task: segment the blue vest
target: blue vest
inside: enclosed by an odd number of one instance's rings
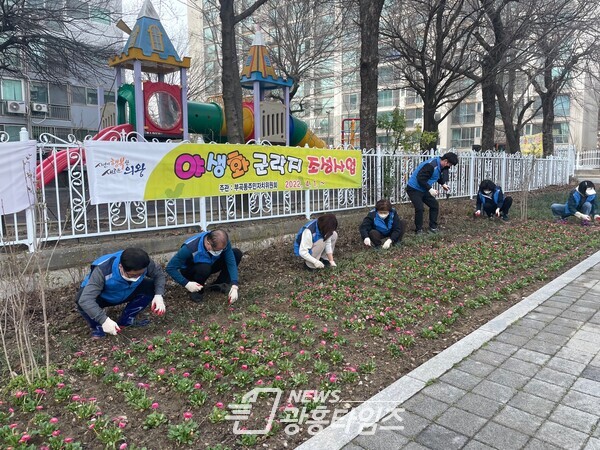
[[[193,260],[194,264],[203,263],[213,265],[222,255],[215,256],[209,253],[204,246],[204,238],[210,232],[206,231],[208,232],[203,232],[186,240],[183,245],[187,247],[193,256]]]
[[[572,195],[577,205],[577,211],[581,208],[583,204],[587,202],[592,203],[592,206],[595,200],[596,196],[596,194],[594,194],[590,196],[585,196],[580,193],[578,189],[575,189]],[[571,213],[568,207],[568,201],[565,205],[565,214],[570,215]]]
[[[119,267],[123,250],[115,253],[103,256],[95,260],[91,265],[91,270],[81,283],[82,288],[88,284],[91,273],[96,267],[100,268],[104,277],[104,287],[100,295],[103,300],[113,304],[119,304],[129,297],[133,292],[143,281],[146,271],[142,274],[138,280],[134,282],[129,282],[122,277]]]
[[[392,227],[394,220],[395,212],[392,208],[388,216],[385,220],[380,217],[377,213],[375,209],[372,211],[375,212],[374,221],[374,228],[384,236],[389,236],[391,233]]]
[[[299,250],[303,232],[307,229],[311,230],[312,235],[312,239],[313,243],[314,243],[320,239],[324,239],[317,225],[317,219],[314,219],[306,224],[301,228],[297,234],[294,244],[294,251],[295,255],[300,256]]]
[[[501,191],[501,187],[497,187],[492,195],[491,200],[497,205],[499,205],[499,199]],[[487,202],[485,201],[490,200],[490,197],[486,197],[481,190],[478,194],[478,195],[483,206]]]
[[[429,159],[423,162],[414,170],[409,179],[407,185],[421,192],[425,192],[425,189],[421,187],[417,180],[418,173],[425,165],[430,164],[434,165],[434,170],[432,175],[427,183],[431,186],[440,179],[441,173],[440,156]]]

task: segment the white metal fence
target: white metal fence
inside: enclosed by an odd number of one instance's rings
[[[600,149],[588,149],[582,150],[577,152],[577,156],[576,165],[578,169],[595,168],[600,168]]]
[[[214,224],[297,216],[309,216],[314,213],[348,210],[373,206],[378,199],[385,197],[396,203],[407,201],[405,189],[408,178],[417,165],[432,154],[386,154],[379,150],[363,151],[362,188],[273,192],[154,201],[120,202],[97,205],[90,204],[83,145],[73,137],[66,141],[50,135],[41,135],[37,148],[38,163],[52,157],[52,172],[41,172],[38,184],[36,205],[29,210],[0,217],[0,245],[25,244],[32,251],[38,242],[102,236],[194,226],[206,227]],[[545,158],[490,152],[480,153],[468,152],[459,154],[459,165],[451,170],[451,196],[473,198],[476,193],[480,181],[487,178],[495,181],[507,192],[529,189],[537,189],[550,185],[567,184],[573,171],[575,155],[570,152]],[[57,171],[56,157],[69,149],[65,171]]]

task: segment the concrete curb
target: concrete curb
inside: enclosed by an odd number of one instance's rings
[[[458,363],[531,311],[585,272],[600,263],[600,250],[501,314],[412,371],[399,379],[323,430],[296,448],[299,450],[332,450],[341,449],[360,434],[365,429],[376,423],[426,386],[428,381],[438,378]]]

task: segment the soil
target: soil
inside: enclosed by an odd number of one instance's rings
[[[130,329],[116,337],[95,341],[89,340],[89,331],[74,307],[75,285],[51,292],[47,311],[51,337],[52,361],[57,367],[65,366],[72,362],[77,351],[112,368],[111,354],[117,348],[121,349],[133,341],[165,335],[165,330],[185,330],[190,321],[229,324],[232,311],[243,312],[248,305],[256,304],[260,310],[283,311],[302,320],[305,314],[300,310],[291,311],[288,303],[272,302],[274,295],[284,296],[302,287],[297,281],[322,276],[308,272],[292,254],[290,242],[276,242],[271,247],[246,253],[240,266],[240,300],[232,309],[226,305],[226,295],[216,292],[208,292],[202,305],[191,303],[186,290],[169,282],[165,299],[168,314],[159,318],[153,317],[152,325],[143,329]],[[361,378],[359,383],[345,385],[342,398],[356,400],[366,400],[415,368],[501,313],[546,283],[545,281],[532,284],[500,301],[478,309],[465,309],[464,315],[450,327],[450,331],[435,339],[427,339],[415,336],[416,344],[397,358],[390,358],[386,348],[386,340],[373,336],[370,342],[350,342],[343,349],[347,360],[366,362],[373,355],[379,363],[373,373]],[[70,377],[69,382],[81,396],[101,398],[104,417],[126,416],[123,421],[132,425],[125,428],[128,443],[135,443],[136,448],[167,449],[174,447],[173,441],[166,438],[166,431],[162,434],[150,433],[132,424],[142,424],[148,413],[125,409],[122,397],[115,389],[106,392],[106,386],[96,379],[80,377]],[[442,243],[469,240],[482,236],[496,236],[503,227],[509,227],[518,222],[514,218],[510,223],[471,218],[472,201],[451,199],[441,201],[440,223]],[[200,423],[200,439],[189,447],[184,445],[179,448],[205,448],[219,444],[232,448],[241,448],[238,437],[232,434],[232,423],[213,424],[206,421],[214,403],[193,411],[195,420]],[[416,238],[413,231],[412,207],[400,204],[397,209],[407,225],[402,254],[423,253],[423,246],[431,248],[432,256],[440,245],[440,239]],[[358,233],[358,223],[342,219],[335,253],[337,261],[343,261],[346,256],[365,251]],[[183,412],[191,409],[184,396],[173,395],[166,388],[159,392],[152,392],[161,406],[161,411],[179,424]],[[68,412],[52,411],[61,420],[63,436],[73,435],[88,448],[103,448],[91,430],[78,430],[79,424],[68,425],[71,417]],[[270,449],[293,448],[311,437],[305,427],[292,437],[281,431],[271,438],[259,442],[257,446]],[[338,327],[337,322],[313,319],[318,327]],[[36,330],[35,337],[41,337],[41,330]],[[551,279],[560,273],[549,273]],[[562,267],[561,274],[570,267]],[[226,397],[225,402],[231,402],[232,398]],[[571,266],[580,262],[572,261]]]

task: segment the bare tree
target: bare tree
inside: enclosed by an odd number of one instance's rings
[[[477,72],[478,65],[471,52],[474,31],[479,24],[480,10],[473,9],[467,0],[450,1],[444,0],[399,0],[385,9],[381,33],[386,43],[394,50],[388,61],[399,69],[405,83],[417,93],[424,103],[423,120],[423,130],[433,136],[437,136],[438,126],[477,86],[474,82],[470,82],[463,74],[467,72]],[[436,147],[436,141],[424,143],[427,148]]]
[[[374,148],[377,143],[377,117],[378,95],[378,80],[380,20],[385,0],[358,0],[359,13],[358,20],[360,31],[361,52],[360,61],[361,94],[360,113],[360,144],[362,148]]]
[[[56,80],[68,77],[79,80],[87,80],[95,78],[99,68],[105,67],[107,59],[115,54],[117,44],[121,39],[121,35],[114,32],[112,12],[106,9],[107,1],[91,0],[83,2],[68,1],[64,2],[37,0],[0,0],[0,72],[14,76],[34,75],[37,79]]]

